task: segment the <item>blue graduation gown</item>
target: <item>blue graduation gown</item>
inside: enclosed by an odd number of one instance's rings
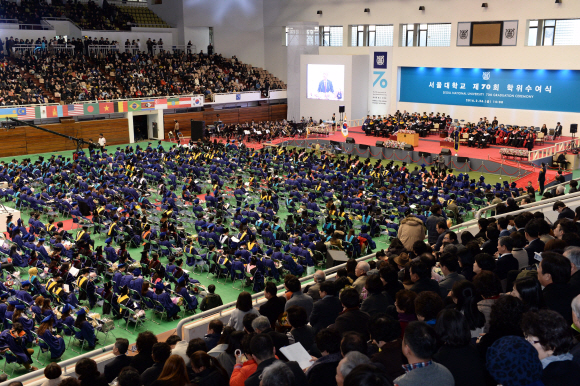
[[[191,310],[195,310],[196,309],[198,305],[198,301],[196,296],[191,296],[185,287],[182,287],[179,292],[179,296],[180,294],[184,299],[187,304],[187,309]]]
[[[15,338],[10,334],[10,330],[7,329],[0,333],[0,349],[9,348],[18,358],[19,362],[23,363],[27,363],[32,362],[28,355],[25,347],[27,342],[27,337],[25,334],[22,338],[22,343],[18,344]],[[8,364],[14,362],[13,358],[7,357],[6,360]]]
[[[48,347],[41,343],[41,347],[45,348],[50,350],[51,355],[51,359],[60,358],[64,353],[66,349],[66,345],[62,337],[58,338],[54,335],[53,336],[52,332],[48,329],[39,337],[45,341]]]
[[[64,329],[64,334],[68,336],[72,335],[72,327],[74,324],[75,320],[72,316],[69,315],[63,320],[64,319],[60,319],[61,324],[69,327],[69,329]]]
[[[31,304],[33,303],[33,299],[31,295],[26,291],[22,290],[17,290],[15,295],[16,297],[17,298],[22,300],[26,302],[27,303]]]
[[[177,314],[180,310],[180,308],[172,302],[169,294],[165,292],[157,295],[157,299],[156,300],[164,307],[167,312],[168,319],[169,318],[171,318]]]
[[[96,343],[96,339],[95,330],[93,326],[87,321],[86,321],[81,324],[80,331],[75,334],[77,339],[82,339],[86,340],[89,346],[90,347],[94,347]]]

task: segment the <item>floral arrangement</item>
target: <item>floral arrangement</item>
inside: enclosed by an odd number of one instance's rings
[[[384,142],[384,147],[387,148],[399,149],[403,150],[405,146],[405,143],[391,140],[389,140]]]
[[[527,158],[528,156],[528,150],[524,149],[506,148],[501,148],[500,151],[500,155],[512,156],[523,157]]]
[[[451,137],[446,137],[444,138],[440,141],[445,142],[451,142],[453,143],[454,141],[455,140]]]
[[[416,134],[416,131],[415,130],[411,130],[401,129],[402,130],[398,130],[395,134],[401,133],[402,134]]]

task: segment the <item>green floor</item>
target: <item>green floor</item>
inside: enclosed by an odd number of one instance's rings
[[[240,291],[233,288],[231,282],[224,283],[222,278],[218,284],[212,277],[206,279],[206,274],[202,275],[193,275],[194,278],[199,280],[205,287],[211,284],[216,284],[216,293],[220,294],[224,303],[235,301]],[[175,328],[178,321],[166,322],[160,322],[159,325],[147,320],[144,326],[138,328],[137,333],[147,329],[157,334],[165,332]],[[115,337],[125,337],[131,342],[135,341],[136,335],[119,328],[121,321],[116,322],[117,327],[113,332],[115,336],[109,335],[107,342],[103,341],[103,336],[99,333],[100,342],[103,346],[114,342]],[[0,161],[10,162],[14,159],[20,161],[25,158],[31,158],[33,162],[41,155],[46,159],[53,155],[72,158],[72,151],[65,151],[61,152],[32,155],[0,158]],[[471,173],[470,178],[479,179],[480,174],[484,176],[486,183],[493,184],[500,182],[506,178],[497,175],[486,173]],[[379,249],[388,248],[387,237],[384,236],[375,240]],[[62,357],[63,360],[75,357],[78,354],[68,349]],[[130,253],[133,258],[139,260],[141,249],[130,249]],[[285,208],[281,208],[279,215],[283,224],[288,214]],[[95,236],[95,246],[104,245],[104,237],[100,236]],[[30,215],[29,211],[21,213],[23,221],[27,224]],[[17,365],[11,365],[16,369],[15,376],[24,372],[23,368],[18,369]],[[110,153],[114,153],[118,145],[108,147]],[[41,358],[47,364],[47,354],[41,354]],[[163,144],[166,148],[172,145],[164,141]],[[147,317],[152,318],[151,311],[147,311]],[[101,312],[100,307],[97,307],[93,312]],[[148,142],[141,142],[142,147],[146,146]],[[36,363],[35,366],[42,367],[42,364]],[[5,203],[10,207],[13,203]],[[415,165],[409,165],[412,170]],[[9,365],[7,368],[9,374],[10,372]],[[166,260],[161,259],[164,264]],[[68,337],[66,341],[68,344]],[[36,357],[36,350],[34,357]]]

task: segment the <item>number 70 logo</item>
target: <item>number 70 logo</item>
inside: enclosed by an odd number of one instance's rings
[[[386,88],[388,83],[386,79],[380,79],[384,76],[385,72],[386,71],[373,71],[373,74],[377,76],[373,83],[373,88],[378,82],[381,88]],[[380,80],[380,84],[379,82]]]

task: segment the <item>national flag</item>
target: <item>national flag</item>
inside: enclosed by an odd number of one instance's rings
[[[341,130],[344,137],[348,137],[348,126],[347,119],[346,115],[345,115],[342,126],[342,130]]]
[[[179,106],[179,99],[173,98],[171,98],[167,100],[167,104],[169,108]]]
[[[153,100],[142,100],[141,103],[141,110],[154,110],[155,108],[155,101]]]
[[[182,107],[191,107],[192,105],[192,98],[190,97],[186,98],[179,98],[179,106]]]
[[[132,112],[133,111],[140,111],[141,109],[141,101],[133,101],[128,103],[128,111]]]
[[[199,106],[203,105],[203,96],[198,96],[194,98],[194,104],[195,106]]]
[[[99,104],[97,103],[87,103],[83,105],[85,115],[94,115],[99,114]]]
[[[155,109],[158,110],[162,110],[167,109],[167,99],[156,99],[155,102]]]
[[[40,118],[47,118],[47,107],[45,106],[40,106],[39,109],[39,114],[38,114]]]
[[[18,118],[22,120],[29,119],[35,119],[36,117],[36,111],[35,107],[25,107],[27,108],[22,107],[17,109]]]
[[[66,105],[67,109],[67,116],[77,116],[84,115],[84,109],[82,104],[75,104],[71,105]]]
[[[103,103],[99,103],[99,113],[102,114],[109,114],[114,112],[114,103],[112,102],[107,102]]]
[[[58,117],[58,115],[57,106],[53,106],[55,105],[51,106],[46,106],[47,116],[47,118],[54,118]]]
[[[128,110],[128,103],[125,101],[121,102],[118,102],[114,103],[114,111],[117,112],[127,112]]]
[[[58,105],[57,108],[57,112],[59,117],[64,117],[68,116],[68,109],[66,105]]]
[[[15,118],[19,115],[17,115],[17,111],[18,109],[14,107],[15,108],[1,108],[0,111],[0,118],[4,118],[11,117]]]

